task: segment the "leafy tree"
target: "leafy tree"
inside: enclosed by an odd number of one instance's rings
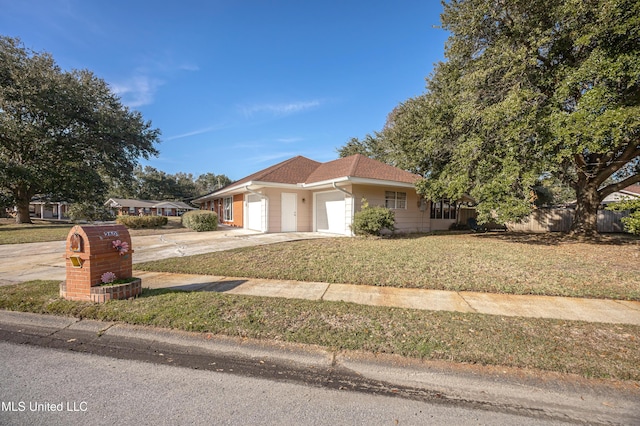
[[[418,186],[419,192],[431,198],[457,198],[467,191],[477,200],[480,217],[486,219],[496,213],[499,220],[513,220],[527,215],[536,199],[535,191],[542,176],[550,176],[573,190],[577,205],[573,226],[573,233],[588,235],[597,234],[597,209],[604,197],[640,180],[640,2],[635,0],[516,0],[507,2],[490,0],[452,0],[443,4],[442,24],[451,34],[445,49],[447,61],[437,64],[427,83],[427,93],[400,104],[379,140],[390,152],[388,160],[425,176]]]
[[[160,132],[142,119],[141,114],[125,107],[104,81],[87,70],[62,71],[48,53],[41,53],[25,48],[19,39],[0,37],[0,190],[10,193],[18,208],[17,223],[30,223],[28,205],[33,195],[40,194],[56,199],[78,202],[102,199],[106,192],[108,180],[125,183],[131,179],[134,166],[140,157],[147,158],[158,153],[153,145],[158,141]]]
[[[85,220],[90,222],[114,220],[115,216],[106,208],[101,203],[91,202],[78,202],[80,203],[75,203],[70,206],[68,211],[68,215],[71,220],[75,222]]]
[[[607,207],[609,210],[618,211],[629,211],[629,216],[621,218],[621,220],[626,230],[631,233],[636,235],[640,235],[640,199],[628,200],[630,199],[611,204]]]
[[[196,188],[196,192],[197,196],[205,195],[232,183],[231,179],[225,175],[217,175],[213,173],[209,172],[209,173],[199,175],[195,182]]]

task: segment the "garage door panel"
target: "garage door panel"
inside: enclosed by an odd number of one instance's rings
[[[344,193],[338,191],[322,193],[316,195],[316,227],[317,231],[341,234],[345,234],[346,226],[345,201]]]
[[[247,228],[251,230],[262,231],[262,224],[263,206],[262,208],[263,200],[259,196],[252,194],[247,196]]]

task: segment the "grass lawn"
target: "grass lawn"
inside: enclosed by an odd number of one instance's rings
[[[0,244],[11,244],[54,241],[65,240],[73,224],[67,223],[58,223],[33,219],[33,224],[16,224],[13,219],[0,219]],[[165,234],[180,232],[192,232],[189,229],[182,227],[179,217],[169,217],[168,225],[155,229],[130,229],[129,231],[131,236],[152,235],[160,233]]]
[[[584,377],[640,381],[640,326],[603,324],[543,319],[524,318],[365,306],[341,302],[312,301],[228,295],[208,292],[184,292],[165,290],[145,290],[140,298],[99,304],[69,301],[58,299],[58,281],[35,281],[17,285],[0,287],[0,309],[47,313],[227,335],[318,345],[334,350],[359,350],[377,353],[388,353],[417,358],[478,364],[507,366],[577,374]]]
[[[625,236],[605,237],[595,242],[583,242],[560,235],[550,234],[529,234],[491,233],[487,234],[444,234],[385,239],[343,238],[290,242],[137,264],[135,269],[227,276],[359,284],[399,287],[515,294],[526,294],[640,300],[640,239]]]

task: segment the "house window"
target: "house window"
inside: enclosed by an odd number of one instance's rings
[[[446,199],[436,201],[432,201],[431,206],[430,217],[433,219],[456,219],[457,203]]]
[[[233,198],[231,197],[225,197],[223,201],[223,220],[226,221],[233,221]]]
[[[131,215],[135,215],[135,207],[129,207],[129,214]]]
[[[385,191],[385,207],[392,209],[406,209],[407,203],[407,196],[406,192]]]

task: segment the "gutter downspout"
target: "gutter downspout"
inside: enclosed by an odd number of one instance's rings
[[[350,230],[348,235],[351,236],[353,235],[353,231],[351,229],[351,225],[353,224],[353,220],[355,212],[355,208],[354,195],[343,188],[337,187],[336,182],[332,182],[332,184],[333,188],[342,192],[350,197],[352,201],[351,200],[350,226],[349,224]]]
[[[263,230],[260,230],[265,233],[266,233],[268,228],[268,204],[269,200],[268,196],[265,195],[257,192],[250,189],[250,185],[245,185],[244,189],[251,194],[256,195],[263,199],[267,201],[267,205],[265,209],[265,219],[264,217],[265,222],[264,225],[265,225]]]

